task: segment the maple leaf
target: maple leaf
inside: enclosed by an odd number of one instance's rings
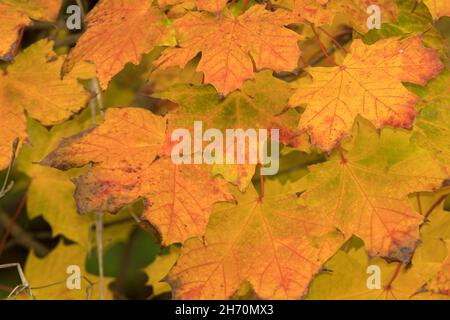
[[[191,11],[195,10],[196,6],[196,0],[158,0],[158,5],[159,7],[164,9],[168,8],[167,15],[169,18],[174,19],[181,17],[189,11]]]
[[[349,134],[355,118],[359,114],[373,122],[378,129],[388,125],[396,127],[410,128],[417,112],[414,106],[419,98],[407,90],[400,82],[408,82],[425,85],[426,81],[437,75],[443,66],[434,51],[423,47],[419,37],[412,37],[404,40],[393,38],[379,41],[372,45],[366,45],[360,40],[354,40],[351,47],[351,53],[347,55],[342,64],[334,67],[314,67],[306,69],[313,79],[312,83],[299,88],[289,102],[292,107],[305,103],[307,107],[300,121],[300,128],[306,130],[311,136],[313,143],[324,150],[329,151],[344,137]]]
[[[80,216],[77,212],[76,205],[73,195],[76,188],[70,180],[81,174],[80,170],[75,169],[69,172],[62,172],[56,169],[43,166],[36,164],[58,145],[62,138],[72,135],[87,128],[90,124],[90,117],[85,115],[84,119],[76,119],[54,127],[49,131],[35,120],[28,119],[28,142],[24,146],[16,163],[16,169],[28,175],[30,182],[27,193],[27,213],[29,218],[33,219],[42,215],[52,228],[52,236],[62,235],[86,248],[90,246],[88,239],[89,229],[94,222],[92,218],[87,216]]]
[[[11,104],[5,102],[9,100],[5,90],[3,90],[3,85],[1,75],[0,77],[0,114],[2,115],[2,119],[0,129],[0,170],[5,169],[10,163],[13,150],[13,144],[16,139],[19,139],[20,144],[17,146],[19,147],[22,142],[26,137],[26,121],[25,116],[22,110]]]
[[[434,262],[433,259],[441,259],[439,250],[433,254],[433,248],[422,246],[418,248],[420,254],[426,250],[432,251],[427,257],[432,261],[424,261],[420,259],[414,259],[410,268],[398,262],[387,263],[385,260],[375,257],[370,260],[363,246],[357,249],[352,249],[347,253],[340,251],[325,265],[329,272],[320,274],[314,279],[307,299],[318,300],[402,300],[412,299],[416,300],[431,299],[435,300],[439,299],[448,300],[450,297],[442,294],[432,292],[423,288],[429,278],[435,276],[437,268],[440,264],[439,262]],[[380,288],[374,288],[370,289],[367,285],[368,275],[367,271],[369,266],[375,266],[380,268],[381,284]]]
[[[422,100],[418,105],[419,113],[416,119],[414,129],[416,139],[426,148],[430,149],[440,160],[447,170],[450,170],[448,160],[450,156],[450,72],[444,72],[436,78],[430,81],[428,85],[424,88],[420,87],[411,87],[411,90],[419,96]]]
[[[165,7],[174,5],[179,4],[183,2],[189,1],[191,0],[158,0],[158,5],[160,8],[164,8]],[[196,0],[192,0],[194,1]]]
[[[152,1],[134,0],[127,1],[117,0],[101,0],[86,17],[88,28],[78,41],[74,49],[70,52],[64,65],[64,72],[70,72],[74,65],[81,61],[88,61],[95,64],[101,86],[104,90],[112,78],[128,63],[138,64],[141,60],[141,55],[149,52],[157,45],[165,44],[170,39],[170,33],[166,25],[164,15],[152,5]]]
[[[412,299],[450,299],[448,292],[448,277],[450,269],[448,265],[449,256],[448,243],[450,236],[450,213],[439,208],[434,211],[421,229],[421,242],[415,251],[410,264],[395,262],[389,263],[379,258],[370,258],[362,245],[358,246],[353,239],[353,247],[346,252],[340,251],[326,263],[327,272],[319,274],[312,283],[309,299]],[[368,289],[367,284],[368,275],[367,266],[376,266],[380,268],[381,284],[380,288]],[[423,208],[428,211],[428,207]]]
[[[32,19],[47,22],[54,22],[58,15],[61,5],[61,0],[28,0],[24,1],[8,0],[0,0],[0,33],[2,34],[2,38],[0,42],[0,59],[9,61],[13,59],[14,55],[17,50],[18,43],[20,36],[19,34],[21,29],[32,23]]]
[[[108,109],[105,122],[102,126],[70,138],[65,141],[43,161],[43,164],[63,169],[83,166],[91,161],[95,165],[86,173],[76,179],[77,188],[75,195],[79,212],[83,214],[95,211],[106,211],[114,213],[127,204],[134,202],[141,197],[146,199],[146,209],[144,213],[147,219],[161,231],[164,244],[182,241],[194,235],[201,235],[207,223],[212,204],[219,201],[232,201],[231,195],[227,192],[225,183],[213,178],[210,173],[207,166],[196,165],[188,166],[175,166],[168,156],[155,159],[162,147],[165,133],[165,119],[143,109],[131,108]]]
[[[0,76],[0,114],[2,114],[2,127],[0,127],[0,134],[2,138],[0,142],[0,169],[5,168],[9,162],[12,143],[18,137],[21,143],[26,136],[26,125],[24,111],[31,117],[46,125],[53,125],[65,120],[84,107],[89,97],[88,93],[78,81],[78,78],[89,78],[92,74],[89,66],[82,64],[78,66],[70,76],[61,79],[60,72],[63,57],[58,56],[52,51],[53,43],[42,39],[28,48],[18,55],[14,64],[9,66],[6,73]]]
[[[450,4],[448,1],[444,0],[424,0],[423,2],[425,3],[433,17],[434,21],[444,16],[450,16]]]
[[[317,26],[330,25],[334,19],[335,13],[327,8],[327,4],[328,0],[285,0],[279,2],[281,6],[291,9],[293,15],[297,21],[311,23]]]
[[[442,266],[430,285],[430,288],[438,292],[449,296],[448,299],[450,299],[450,253],[442,264]],[[447,247],[448,252],[450,252],[450,241],[446,241]]]
[[[368,17],[367,8],[372,5],[377,5],[383,14],[381,15],[382,23],[395,22],[397,19],[398,12],[395,0],[281,0],[276,3],[284,9],[290,9],[297,22],[313,24],[316,26],[331,25],[334,20],[348,24],[352,26],[357,31],[364,34],[368,32],[367,21]]]
[[[70,245],[65,245],[62,240],[45,258],[39,258],[31,251],[27,259],[24,272],[31,288],[37,288],[32,291],[36,299],[41,300],[96,300],[100,299],[98,283],[98,277],[87,273],[85,266],[85,259],[87,254],[87,250],[76,244]],[[81,290],[72,290],[67,287],[66,280],[68,276],[67,271],[69,266],[79,266],[81,273]],[[105,287],[107,288],[112,279],[105,277]],[[108,291],[106,298],[112,299],[112,293]]]
[[[158,0],[158,4],[161,8],[169,6],[180,5],[188,6],[195,5],[199,10],[203,10],[211,12],[217,12],[222,11],[225,7],[228,1],[229,0]]]
[[[413,209],[408,200],[407,194],[422,191],[433,191],[439,188],[448,175],[431,153],[409,142],[410,136],[401,132],[393,132],[385,128],[379,138],[373,128],[366,123],[359,121],[355,127],[356,135],[354,142],[348,144],[349,151],[334,152],[326,163],[309,166],[310,173],[301,180],[303,191],[301,198],[306,209],[313,212],[321,212],[335,223],[338,228],[347,236],[356,235],[362,239],[371,255],[393,256],[401,260],[407,259],[414,248],[419,237],[419,227],[424,218]]]
[[[263,299],[298,299],[304,295],[313,276],[344,241],[342,235],[331,225],[319,215],[312,212],[301,211],[297,203],[296,184],[288,183],[284,185],[275,180],[268,180],[265,184],[265,195],[262,200],[252,185],[245,193],[236,192],[237,205],[225,204],[217,204],[211,217],[204,237],[190,239],[184,243],[179,259],[167,278],[172,285],[175,299],[226,299],[233,295],[244,281],[248,281],[253,287],[257,295]]]
[[[436,50],[441,60],[445,60],[447,56],[447,47],[443,36],[432,23],[427,7],[422,3],[417,3],[416,0],[397,0],[398,12],[398,21],[389,23],[387,22],[382,24],[381,29],[374,29],[372,30],[364,36],[363,41],[367,44],[372,44],[382,38],[390,38],[394,36],[407,37],[414,35],[421,35],[423,43],[425,47],[432,48]],[[416,7],[413,13],[410,8],[413,8]]]
[[[168,283],[164,281],[164,279],[178,259],[180,248],[176,246],[173,246],[170,248],[170,252],[164,254],[158,255],[154,261],[148,266],[144,270],[148,277],[147,284],[152,286],[152,298],[166,292],[170,292],[171,289]]]
[[[193,131],[193,121],[202,121],[205,130],[215,128],[224,132],[232,128],[247,130],[253,128],[259,128],[270,129],[275,128],[280,130],[280,142],[304,149],[307,143],[296,128],[300,115],[294,110],[284,111],[292,90],[287,83],[273,77],[271,71],[266,70],[256,74],[255,80],[245,82],[241,91],[233,92],[221,101],[215,89],[210,86],[176,85],[162,92],[152,95],[159,98],[167,99],[178,104],[179,107],[167,115],[169,128],[168,133],[168,139],[173,129],[180,128],[187,128]],[[226,180],[238,185],[241,190],[245,190],[253,175],[256,166],[248,163],[244,165],[216,164],[213,172],[223,175]],[[245,146],[248,152],[249,146]]]
[[[344,20],[349,21],[349,24],[357,31],[364,34],[368,32],[369,30],[367,26],[367,19],[371,15],[367,13],[367,9],[372,5],[376,5],[380,8],[381,16],[381,23],[395,22],[397,20],[398,12],[397,4],[395,0],[329,0],[328,6],[331,10],[340,14]]]
[[[286,12],[269,12],[260,5],[255,5],[237,18],[232,15],[230,11],[225,10],[220,20],[206,12],[191,12],[176,20],[174,24],[179,36],[179,47],[167,49],[154,64],[162,68],[173,66],[179,66],[183,67],[201,51],[202,56],[197,69],[205,74],[205,83],[213,84],[220,93],[227,94],[241,87],[244,81],[254,77],[254,64],[256,69],[269,68],[275,71],[290,71],[296,68],[300,53],[297,41],[301,39],[300,35],[284,27],[292,21],[292,17]]]
[[[198,9],[200,10],[204,10],[212,12],[218,12],[224,9],[228,1],[229,0],[197,0],[196,3]]]

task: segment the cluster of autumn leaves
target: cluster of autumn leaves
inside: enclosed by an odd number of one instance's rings
[[[87,233],[92,220],[74,215],[98,212],[116,213],[144,198],[144,217],[160,232],[163,246],[182,243],[180,255],[163,262],[175,299],[224,299],[251,291],[262,299],[334,298],[449,298],[450,286],[450,215],[442,207],[448,189],[450,149],[449,140],[450,73],[444,69],[445,45],[439,36],[426,38],[434,20],[450,14],[450,4],[445,1],[426,1],[418,8],[429,16],[413,25],[398,18],[416,1],[322,0],[238,1],[215,0],[101,0],[86,16],[87,29],[66,57],[53,53],[53,42],[42,39],[17,54],[21,28],[35,20],[54,21],[61,5],[59,1],[26,1],[0,0],[0,28],[7,36],[0,41],[0,57],[11,62],[0,79],[0,170],[9,165],[13,141],[19,137],[21,148],[17,169],[30,176],[28,214],[42,214],[52,224],[54,235],[63,234],[83,248],[88,246]],[[287,175],[287,179],[267,178],[253,182],[256,165],[175,165],[170,158],[172,129],[192,127],[200,119],[206,128],[279,128],[284,154],[323,152],[324,161]],[[177,104],[163,116],[138,107],[108,108],[96,127],[88,119],[68,120],[92,102],[92,78],[98,78],[101,89],[106,90],[111,81],[128,63],[139,64],[143,55],[158,47],[166,47],[151,64],[152,75],[178,69],[179,81],[151,94],[153,98]],[[329,55],[318,35],[339,22],[354,28],[353,41],[345,47],[333,39],[339,52]],[[303,57],[301,44],[315,38],[331,66],[309,66]],[[371,3],[381,7],[383,28],[396,28],[389,34],[368,32],[366,9]],[[366,283],[368,265],[381,267],[383,287],[369,290]],[[66,204],[47,199],[56,187]],[[166,275],[155,269],[154,286]],[[63,256],[64,244],[49,255]],[[200,80],[186,74],[201,73]],[[57,262],[50,273],[57,273]],[[39,262],[33,255],[29,261]]]

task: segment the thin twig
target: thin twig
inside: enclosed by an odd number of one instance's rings
[[[7,171],[3,185],[1,190],[0,191],[0,199],[2,199],[12,188],[15,182],[11,181],[8,185],[8,181],[16,158],[16,153],[18,148],[19,142],[19,138],[17,138],[13,141],[12,146],[12,151],[11,158]]]
[[[93,91],[95,95],[95,97],[100,113],[102,120],[103,123],[105,119],[104,116],[104,105],[102,96],[102,92],[97,78],[93,78],[91,81],[91,88]]]
[[[96,100],[93,98],[92,97],[89,101],[89,105],[91,113],[92,125],[94,128],[96,125],[96,119],[97,115],[96,110]]]
[[[100,300],[105,300],[105,291],[104,278],[103,255],[103,214],[104,213],[99,212],[95,213],[96,233],[97,250],[98,256],[99,278],[99,282]]]
[[[33,295],[32,291],[27,280],[20,264],[18,263],[10,263],[12,264],[8,264],[0,265],[0,269],[11,268],[17,268],[18,273],[21,281],[21,285],[17,286],[10,294],[8,298],[13,295],[13,293],[19,289],[20,288],[22,288],[22,290],[26,289],[30,297],[34,300],[35,298]]]
[[[66,283],[66,280],[62,280],[50,284],[34,287],[29,286],[28,283],[24,285],[23,283],[19,285],[14,288],[4,287],[4,289],[0,288],[1,289],[10,292],[8,296],[8,298],[13,298],[15,299],[22,291],[26,290],[26,289],[31,291],[32,290],[36,291],[47,288],[60,285]],[[91,298],[92,293],[92,289],[95,284],[91,281],[85,276],[81,276],[88,284],[86,287],[86,300],[90,300]],[[36,299],[33,295],[31,299]]]
[[[96,240],[99,272],[99,283],[100,299],[105,300],[104,270],[103,261],[103,213],[99,212],[96,212],[95,215]],[[92,121],[93,126],[97,126],[96,119],[96,108],[95,101],[96,100],[99,106],[100,112],[104,121],[103,104],[100,87],[97,79],[95,78],[91,80],[91,88],[95,93],[95,100],[92,98],[90,102],[91,109]]]

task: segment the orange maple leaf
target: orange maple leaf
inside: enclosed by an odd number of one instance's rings
[[[312,23],[317,26],[328,25],[332,23],[335,14],[333,11],[326,8],[326,4],[327,0],[294,0],[293,7],[293,14],[296,19],[301,22],[307,22]]]
[[[224,9],[228,1],[229,0],[158,0],[158,4],[161,8],[169,6],[180,5],[185,5],[190,6],[191,4],[196,6],[199,10],[203,10],[211,12],[218,12]]]
[[[105,89],[112,77],[122,70],[126,63],[138,64],[141,60],[141,55],[150,52],[156,45],[161,44],[169,37],[169,32],[164,22],[164,16],[158,9],[153,7],[151,1],[133,0],[101,0],[87,16],[88,29],[79,40],[68,56],[64,68],[64,72],[69,72],[78,61],[88,61],[94,63],[96,67],[101,86]]]
[[[228,1],[229,0],[197,0],[197,7],[199,10],[203,10],[213,12],[218,12],[224,9]]]
[[[54,22],[56,19],[61,6],[61,0],[41,0],[25,1],[3,0],[0,3],[0,33],[2,37],[0,41],[0,59],[7,60],[7,61],[12,60],[14,55],[17,50],[18,41],[20,40],[20,32],[23,32],[23,28],[32,23],[32,19],[47,22]]]
[[[175,27],[179,35],[179,47],[167,49],[154,64],[162,68],[173,66],[179,66],[183,67],[201,51],[202,57],[197,69],[205,74],[204,82],[214,85],[220,93],[227,94],[241,87],[244,81],[254,77],[254,64],[257,69],[268,68],[278,71],[290,71],[296,68],[300,53],[297,41],[301,39],[300,35],[283,26],[292,22],[292,17],[289,12],[269,12],[259,5],[255,5],[238,18],[234,17],[231,12],[225,10],[220,19],[205,12],[191,12],[175,21]]]
[[[146,200],[145,217],[161,231],[164,244],[181,242],[190,237],[203,235],[213,203],[220,201],[233,201],[232,197],[227,191],[225,182],[212,178],[209,166],[192,165],[180,166],[174,165],[169,157],[163,156],[156,159],[163,145],[165,130],[165,119],[143,109],[133,108],[107,109],[105,124],[67,139],[41,163],[62,169],[82,166],[90,162],[94,163],[91,169],[75,180],[77,187],[75,195],[79,212],[83,214],[96,211],[118,212],[122,207],[133,202],[142,197]]]
[[[312,76],[313,80],[311,84],[300,87],[291,99],[289,103],[292,108],[305,103],[307,107],[298,125],[312,136],[312,143],[329,152],[344,137],[350,134],[355,117],[359,114],[373,122],[378,129],[388,125],[396,127],[410,128],[417,113],[414,106],[419,98],[402,86],[402,82],[409,82],[424,85],[426,81],[437,75],[443,67],[434,50],[423,47],[419,37],[413,37],[402,40],[395,38],[379,41],[372,45],[366,45],[360,40],[355,40],[351,47],[351,53],[347,55],[342,64],[334,67],[317,67],[307,68],[307,72]]]

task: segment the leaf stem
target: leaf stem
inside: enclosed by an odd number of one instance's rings
[[[346,164],[348,160],[345,157],[344,152],[341,146],[339,145],[337,148],[338,151],[341,159],[341,162],[344,164]]]
[[[411,13],[412,15],[415,11],[419,3],[419,0],[416,0],[413,7],[411,11]]]
[[[242,13],[243,13],[247,10],[248,6],[248,2],[250,1],[247,0],[243,0],[242,9]]]
[[[348,54],[348,53],[347,49],[338,42],[331,34],[321,27],[318,27],[319,30],[329,37],[332,42],[339,48],[344,51],[344,53]]]
[[[430,217],[429,216],[439,205],[440,204],[444,201],[448,194],[444,195],[443,195],[440,197],[438,199],[429,209],[425,214],[424,217],[426,218]]]
[[[263,199],[264,197],[264,177],[262,173],[262,164],[259,164],[259,169],[260,185],[260,193],[259,197],[260,203]]]
[[[390,290],[391,288],[393,283],[398,276],[400,272],[401,268],[403,264],[402,262],[399,262],[394,272],[394,273],[389,282],[385,287],[385,290]]]
[[[417,203],[419,211],[420,214],[423,215],[423,211],[421,203],[420,195],[418,192],[416,195]]]
[[[19,53],[20,49],[24,34],[26,27],[27,26],[22,26],[19,32],[19,37],[16,43],[13,54],[14,58]]]
[[[333,65],[338,66],[338,65],[329,54],[327,50],[324,45],[320,39],[320,38],[314,25],[314,24],[311,23],[310,25],[312,30],[319,45],[322,51],[325,55],[327,58]]]

